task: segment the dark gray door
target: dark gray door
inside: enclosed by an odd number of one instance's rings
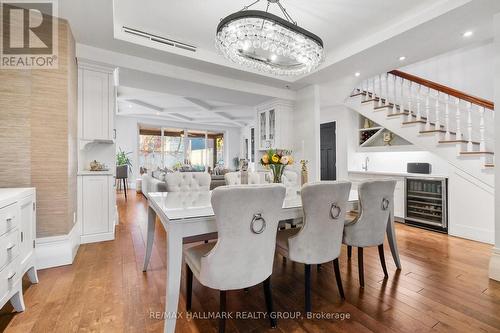
[[[320,131],[320,138],[321,160],[321,180],[336,180],[336,123],[332,121],[331,123],[321,124]]]

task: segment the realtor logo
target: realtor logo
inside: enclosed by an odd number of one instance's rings
[[[42,1],[36,0],[25,1],[21,0],[14,1],[0,0],[1,16],[0,15],[2,34],[0,56],[0,69],[55,69],[58,65],[57,49],[58,33],[56,14],[57,4],[55,1],[47,0]]]

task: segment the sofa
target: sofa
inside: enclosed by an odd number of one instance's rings
[[[151,172],[145,173],[141,176],[142,182],[142,192],[144,195],[149,192],[171,192],[181,188],[182,186],[182,190],[188,190],[189,187],[192,190],[211,190],[219,186],[225,185],[224,175],[210,175],[204,172],[171,172],[166,173],[161,170],[156,170]],[[188,182],[192,185],[186,185],[187,180],[186,177],[188,174],[190,178]]]

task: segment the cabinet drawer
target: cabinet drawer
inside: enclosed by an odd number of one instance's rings
[[[0,271],[0,301],[4,298],[14,286],[14,284],[18,281],[21,276],[21,270],[20,265],[19,258],[16,258],[15,260],[5,267]]]
[[[4,234],[8,231],[12,229],[17,226],[17,218],[18,220],[17,211],[18,208],[16,203],[7,206],[0,209],[0,235]]]
[[[15,228],[6,234],[0,236],[0,269],[6,265],[14,260],[19,255],[20,249],[20,234],[19,229]]]

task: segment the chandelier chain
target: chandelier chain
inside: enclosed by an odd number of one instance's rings
[[[283,7],[279,1],[277,1],[277,4],[287,19],[287,20],[291,22],[295,25],[297,25],[297,22],[294,20],[293,19],[288,13],[284,7]]]
[[[279,0],[276,0],[278,1],[272,2],[276,3],[282,12],[286,20],[294,24],[295,25],[297,25],[297,21],[293,20],[293,19],[289,14],[287,11],[280,2]],[[256,0],[250,4],[243,7],[240,11],[244,11],[247,10],[254,5],[260,2],[262,0]],[[268,12],[269,8],[271,2],[268,0],[266,0],[267,2],[266,12]]]

